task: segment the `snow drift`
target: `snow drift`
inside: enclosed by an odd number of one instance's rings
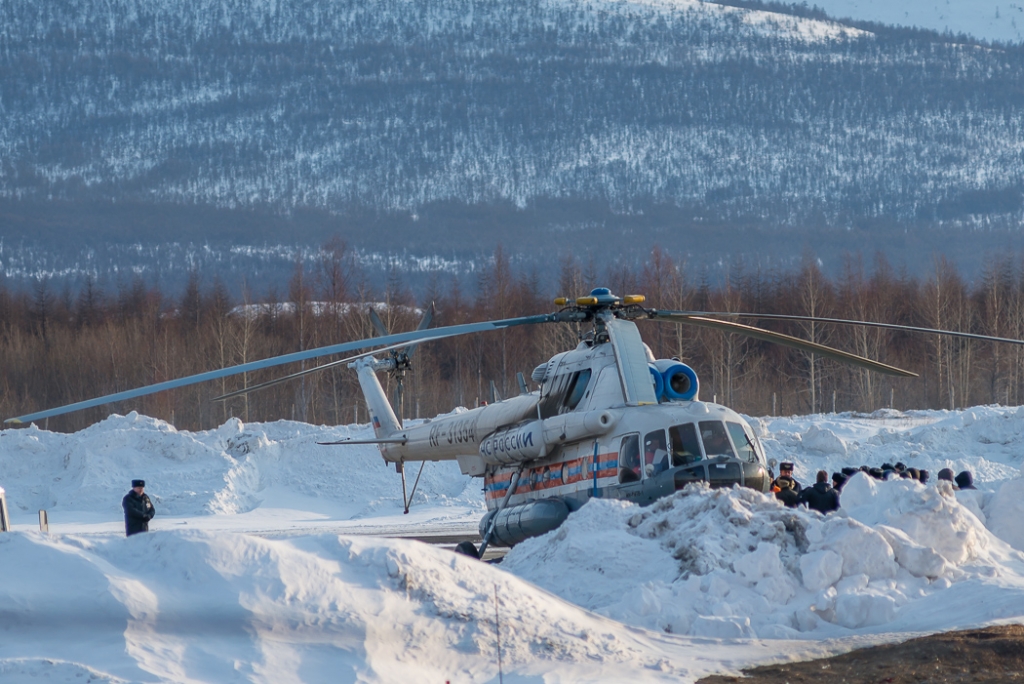
[[[474,529],[483,507],[478,481],[462,477],[454,464],[428,464],[411,515],[402,517],[399,481],[371,446],[325,447],[315,443],[369,434],[368,426],[317,427],[287,421],[247,425],[233,419],[216,429],[192,434],[140,415],[116,416],[71,436],[31,428],[0,431],[0,483],[6,490],[16,532],[0,536],[0,678],[48,677],[58,681],[495,681],[500,633],[504,673],[512,681],[691,681],[707,673],[775,661],[821,655],[906,635],[1022,619],[1024,609],[1024,537],[1019,522],[1024,511],[1024,409],[983,407],[967,410],[753,419],[771,459],[796,461],[798,479],[810,481],[815,470],[898,462],[932,471],[933,482],[878,481],[859,473],[844,488],[841,511],[827,516],[782,506],[772,498],[749,490],[691,487],[646,508],[611,500],[592,500],[556,531],[517,546],[497,568],[411,541],[343,536],[347,530],[405,532],[411,529]],[[119,503],[132,477],[144,477],[158,510],[151,534],[124,539]],[[933,478],[941,467],[973,470],[978,490],[957,491]],[[50,510],[51,534],[35,532],[38,508]]]

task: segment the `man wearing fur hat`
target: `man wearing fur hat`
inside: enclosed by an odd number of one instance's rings
[[[148,524],[155,514],[155,510],[148,496],[144,493],[145,483],[143,479],[132,480],[132,488],[124,497],[122,501],[122,507],[124,511],[126,536],[130,536],[137,533],[148,531]]]
[[[793,477],[794,466],[792,462],[783,462],[779,464],[780,474],[772,483],[772,490],[777,493],[781,490],[791,489],[798,495],[801,491],[803,486]]]

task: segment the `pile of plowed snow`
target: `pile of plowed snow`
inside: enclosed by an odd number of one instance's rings
[[[316,443],[374,436],[368,425],[326,427],[287,421],[244,424],[235,417],[216,429],[202,432],[179,431],[166,422],[132,413],[126,416],[114,416],[74,434],[53,433],[34,427],[0,431],[0,486],[6,488],[13,518],[33,521],[39,509],[47,509],[55,523],[83,517],[78,513],[105,515],[115,521],[121,517],[120,502],[134,478],[147,480],[148,492],[157,507],[156,528],[168,517],[231,516],[264,508],[302,509],[334,517],[365,517],[383,508],[392,512],[401,502],[401,485],[393,466],[385,465],[375,445],[328,446]],[[429,464],[417,488],[417,505],[460,506],[483,513],[483,498],[479,484],[463,476],[454,462]]]
[[[372,435],[369,425],[321,427],[286,421],[254,425],[231,420],[215,430],[191,433],[139,415],[115,416],[71,436],[30,428],[0,431],[0,484],[6,491],[16,532],[0,535],[0,679],[37,677],[68,681],[493,681],[496,677],[500,620],[504,672],[525,681],[690,681],[705,673],[850,649],[856,644],[1000,621],[1020,621],[1024,611],[1024,558],[1013,547],[1024,550],[1024,409],[981,407],[963,411],[892,412],[753,419],[770,459],[796,461],[798,478],[808,484],[817,470],[900,462],[932,471],[930,484],[855,476],[843,490],[841,511],[828,515],[783,507],[771,497],[745,489],[719,490],[691,487],[644,509],[621,501],[593,499],[553,533],[519,544],[497,568],[414,542],[338,536],[354,525],[392,534],[414,532],[425,520],[476,524],[483,510],[480,482],[461,475],[455,463],[428,463],[411,514],[403,517],[400,482],[372,445],[322,446],[316,443]],[[144,477],[159,512],[148,534],[124,539],[119,500],[136,477]],[[979,489],[959,492],[934,480],[941,467],[972,470]],[[39,508],[50,510],[50,534],[36,532]]]
[[[859,473],[843,488],[841,512],[824,516],[806,509],[788,509],[772,497],[746,489],[714,490],[694,485],[645,509],[619,501],[592,500],[555,532],[520,544],[506,556],[503,567],[573,602],[629,624],[681,634],[710,637],[824,638],[882,631],[931,631],[1024,615],[1024,556],[989,531],[946,483],[929,486],[906,480],[878,481]],[[977,604],[968,612],[948,611],[949,606]],[[1021,480],[1014,481],[1014,492],[1022,494]]]
[[[499,678],[499,658],[505,679],[517,673],[516,681],[580,681],[679,682],[722,669],[722,660],[745,664],[772,658],[773,647],[753,643],[740,653],[631,628],[561,600],[498,568],[417,542],[320,534],[277,540],[227,533],[169,531],[127,538],[111,536],[51,536],[24,532],[0,535],[5,580],[0,583],[0,680],[23,681],[33,677],[65,682],[339,682],[492,682]],[[823,651],[818,645],[794,644],[791,649],[809,656]]]

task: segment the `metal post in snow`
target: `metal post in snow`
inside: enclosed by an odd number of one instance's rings
[[[9,519],[7,503],[5,491],[1,486],[0,489],[0,532],[5,532],[10,531],[10,521]]]
[[[495,595],[495,619],[496,635],[499,677],[499,684],[503,684],[503,673],[500,638],[500,620],[499,615],[498,592],[497,584],[494,585]]]

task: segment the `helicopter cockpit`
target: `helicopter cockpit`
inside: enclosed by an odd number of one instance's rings
[[[711,486],[729,486],[740,483],[762,491],[767,481],[759,446],[747,426],[726,416],[722,419],[695,420],[644,432],[624,435],[619,444],[618,479],[620,485],[658,479],[664,473],[672,469],[672,488],[677,490],[692,482],[705,481]]]

